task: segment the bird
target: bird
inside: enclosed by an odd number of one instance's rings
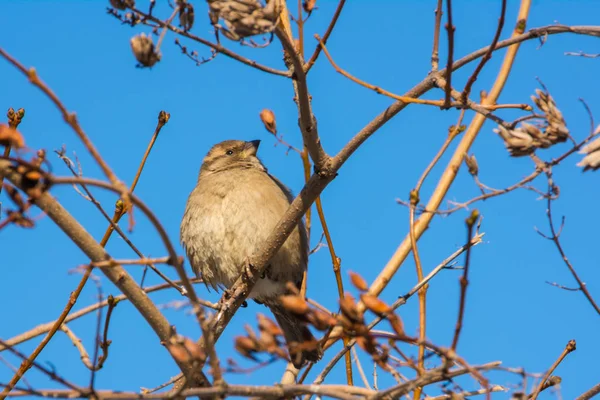
[[[230,289],[246,266],[251,255],[261,246],[290,205],[294,197],[289,189],[269,172],[257,155],[260,141],[227,140],[214,145],[203,159],[196,186],[189,195],[180,228],[180,239],[194,273],[215,290]],[[275,255],[251,291],[248,297],[270,309],[280,327],[288,347],[291,361],[298,370],[309,361],[318,361],[322,353],[316,340],[302,319],[282,306],[279,296],[289,294],[289,282],[299,289],[308,263],[309,248],[307,231],[304,222],[300,221]],[[317,345],[294,347],[302,343],[315,343]]]

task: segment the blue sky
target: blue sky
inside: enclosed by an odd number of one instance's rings
[[[151,29],[126,27],[105,13],[106,2],[3,2],[0,18],[0,46],[28,66],[33,66],[70,109],[76,112],[83,128],[120,178],[129,184],[154,129],[160,109],[172,114],[152,153],[136,192],[156,213],[176,243],[186,199],[194,185],[201,160],[211,145],[224,139],[263,140],[259,154],[270,170],[297,193],[304,183],[300,159],[293,153],[287,154],[264,129],[257,115],[264,108],[272,109],[286,141],[301,146],[290,81],[257,71],[222,55],[200,68],[180,53],[169,32],[162,47],[163,60],[152,69],[137,69],[128,43],[131,36]],[[598,332],[600,320],[581,293],[562,291],[544,282],[575,285],[552,243],[538,236],[533,227],[548,231],[544,203],[534,192],[522,191],[476,205],[484,217],[485,241],[473,251],[465,324],[458,351],[472,365],[502,359],[503,365],[540,373],[550,366],[570,339],[577,339],[577,351],[567,357],[555,373],[563,378],[562,396],[570,400],[597,382]],[[321,196],[331,232],[344,271],[355,270],[371,283],[408,231],[408,211],[394,199],[405,198],[445,139],[448,126],[456,122],[459,111],[412,105],[374,134],[341,169],[338,177]],[[430,65],[434,1],[350,1],[347,5],[327,46],[338,64],[360,78],[400,95],[425,77]],[[11,227],[0,232],[2,276],[0,295],[3,313],[0,337],[4,339],[58,317],[81,275],[69,271],[88,260],[47,218],[41,218],[34,231]],[[581,139],[589,133],[589,118],[577,98],[584,98],[600,121],[600,84],[595,77],[600,60],[563,56],[564,51],[600,52],[599,39],[569,35],[554,35],[540,48],[538,40],[524,43],[500,101],[506,103],[528,102],[540,79],[548,86],[575,137]],[[112,348],[106,367],[97,374],[97,387],[131,390],[158,385],[177,373],[175,364],[131,305],[123,303],[116,308],[111,327]],[[599,190],[597,173],[582,174],[575,156],[553,171],[562,196],[554,205],[554,215],[567,217],[561,243],[591,292],[600,300],[596,228]],[[329,154],[335,154],[350,138],[393,101],[345,80],[321,57],[308,78],[323,145]],[[0,61],[0,109],[25,107],[26,117],[20,128],[31,149],[46,148],[55,174],[69,173],[51,151],[63,146],[79,155],[85,175],[102,178],[102,174],[49,100],[5,61]],[[498,189],[516,182],[533,170],[530,159],[511,159],[487,122],[472,149],[479,162],[481,181]],[[494,34],[500,1],[455,1],[456,58],[488,44]],[[428,339],[440,345],[450,345],[457,313],[459,271],[444,271],[435,278],[428,293]],[[464,242],[466,211],[435,219],[419,244],[424,267],[427,272]],[[590,25],[598,22],[600,3],[593,1],[537,1],[533,2],[528,27],[553,24]],[[89,373],[81,364],[77,352],[60,333],[38,358],[78,384],[87,385]],[[310,257],[309,296],[332,309],[336,308],[337,289],[326,248]],[[57,187],[52,192],[99,241],[107,225],[94,208],[70,187]],[[217,345],[221,356],[249,365],[232,351],[232,338],[264,308],[253,304],[240,311]],[[137,213],[137,224],[130,238],[149,256],[164,256],[164,248],[148,222]],[[411,256],[381,296],[390,303],[417,283]],[[322,34],[338,2],[323,0],[307,24],[307,53],[314,47],[313,33]],[[265,49],[249,49],[227,41],[228,47],[264,64],[284,69],[277,43]],[[479,191],[464,168],[445,200],[464,201],[477,195]],[[505,52],[499,52],[492,58],[474,86],[473,93],[489,89]],[[180,333],[197,338],[199,331],[192,317],[170,310],[165,313]],[[96,319],[91,315],[70,325],[91,351]],[[398,311],[410,335],[418,332],[418,309],[416,297]],[[283,365],[279,363],[252,374],[252,383],[271,384],[279,379]],[[195,33],[210,39],[205,3],[197,1]],[[114,236],[107,248],[117,258],[134,257],[123,241]],[[420,196],[427,199],[451,153],[435,167]],[[33,369],[26,376],[36,388],[57,386]],[[508,35],[515,20],[518,2],[509,1],[504,37]],[[74,309],[94,302],[97,290],[90,283]],[[174,290],[151,296],[158,305],[182,299]],[[519,382],[519,377],[494,372],[493,383],[510,386]],[[460,89],[476,64],[471,64],[454,75],[453,82]],[[111,214],[115,197],[97,190],[93,192]],[[545,160],[568,149],[566,144],[540,154]],[[229,374],[226,378],[231,383],[248,382],[250,375]],[[342,364],[331,373],[330,383],[344,380]],[[13,372],[0,365],[0,382],[8,382]],[[393,384],[392,379],[379,371],[380,387]],[[209,50],[185,41],[188,47],[208,57]],[[312,244],[317,242],[322,228],[314,221]],[[18,347],[28,354],[36,345],[35,339]],[[522,114],[507,110],[497,114],[509,120]],[[441,36],[441,62],[445,63],[446,35]],[[104,294],[118,293],[103,277]],[[200,295],[214,301],[218,298],[199,287]],[[156,12],[166,17],[167,7],[160,1]],[[464,389],[477,387],[473,380],[462,380]],[[441,92],[432,91],[426,98],[441,99]],[[128,267],[134,276],[140,277],[140,267]],[[150,275],[148,284],[157,284],[160,278]],[[362,357],[369,377],[373,367]],[[536,183],[544,190],[543,178]]]

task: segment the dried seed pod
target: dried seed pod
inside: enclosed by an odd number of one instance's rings
[[[211,22],[223,35],[231,40],[238,41],[250,36],[272,32],[275,28],[279,20],[280,10],[280,1],[268,1],[264,6],[257,0],[212,0],[208,2],[209,8],[209,14]],[[219,18],[223,20],[225,27],[219,24]]]
[[[348,272],[351,282],[359,291],[367,291],[368,289],[368,285],[366,281],[358,274],[351,271]]]
[[[302,297],[294,295],[283,295],[279,297],[283,307],[287,310],[295,314],[300,315],[305,315],[309,310],[309,305]]]
[[[473,176],[477,176],[478,174],[478,164],[475,155],[471,154],[473,155],[465,155],[464,159],[466,164],[468,168],[469,173]]]
[[[110,0],[110,3],[113,8],[120,10],[125,10],[128,8],[134,8],[135,4],[135,0]]]
[[[551,143],[547,147],[553,144],[566,141],[570,135],[563,116],[559,109],[558,109],[554,100],[550,94],[539,89],[536,89],[535,96],[530,96],[536,105],[545,115],[546,122],[547,124],[545,128],[545,137]]]
[[[513,129],[509,130],[500,124],[497,129],[494,129],[494,132],[501,136],[505,143],[505,145],[511,155],[517,157],[532,154],[536,149],[533,138],[521,129]]]
[[[188,1],[180,0],[178,2],[180,10],[179,11],[179,19],[180,25],[186,32],[192,29],[194,22],[195,17],[194,12],[194,8],[192,4],[187,2]]]
[[[152,67],[156,62],[160,61],[161,57],[160,53],[156,52],[151,36],[140,33],[142,34],[133,37],[130,41],[131,47],[135,57],[140,64],[145,67]]]
[[[303,8],[306,13],[311,14],[314,9],[316,4],[316,0],[305,0],[303,3]]]
[[[274,112],[268,109],[263,109],[260,114],[260,118],[264,125],[267,130],[268,131],[274,135],[278,134],[277,133],[276,122]]]
[[[583,159],[576,165],[580,167],[583,167],[584,171],[590,170],[595,170],[600,169],[600,137],[597,138],[589,143],[578,152],[585,155]],[[596,130],[597,133],[600,133],[600,124]]]

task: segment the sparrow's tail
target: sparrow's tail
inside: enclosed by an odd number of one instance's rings
[[[316,362],[322,357],[322,351],[316,339],[301,319],[287,310],[282,306],[278,304],[269,304],[268,306],[274,315],[282,331],[288,346],[291,360],[294,366],[299,369],[308,361]]]

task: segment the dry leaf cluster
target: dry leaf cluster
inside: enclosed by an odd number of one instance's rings
[[[569,132],[561,112],[556,106],[554,100],[550,94],[537,89],[536,96],[531,97],[535,104],[544,114],[544,125],[540,127],[523,121],[518,128],[510,128],[500,125],[493,131],[500,135],[511,155],[515,157],[530,155],[538,149],[546,149],[558,143],[565,142],[569,136]]]
[[[224,35],[231,40],[238,41],[248,37],[272,32],[275,28],[279,18],[280,9],[280,0],[271,0],[265,5],[261,4],[258,0],[207,0],[209,7],[209,13],[212,24]],[[222,20],[225,26],[223,26],[218,22]]]

